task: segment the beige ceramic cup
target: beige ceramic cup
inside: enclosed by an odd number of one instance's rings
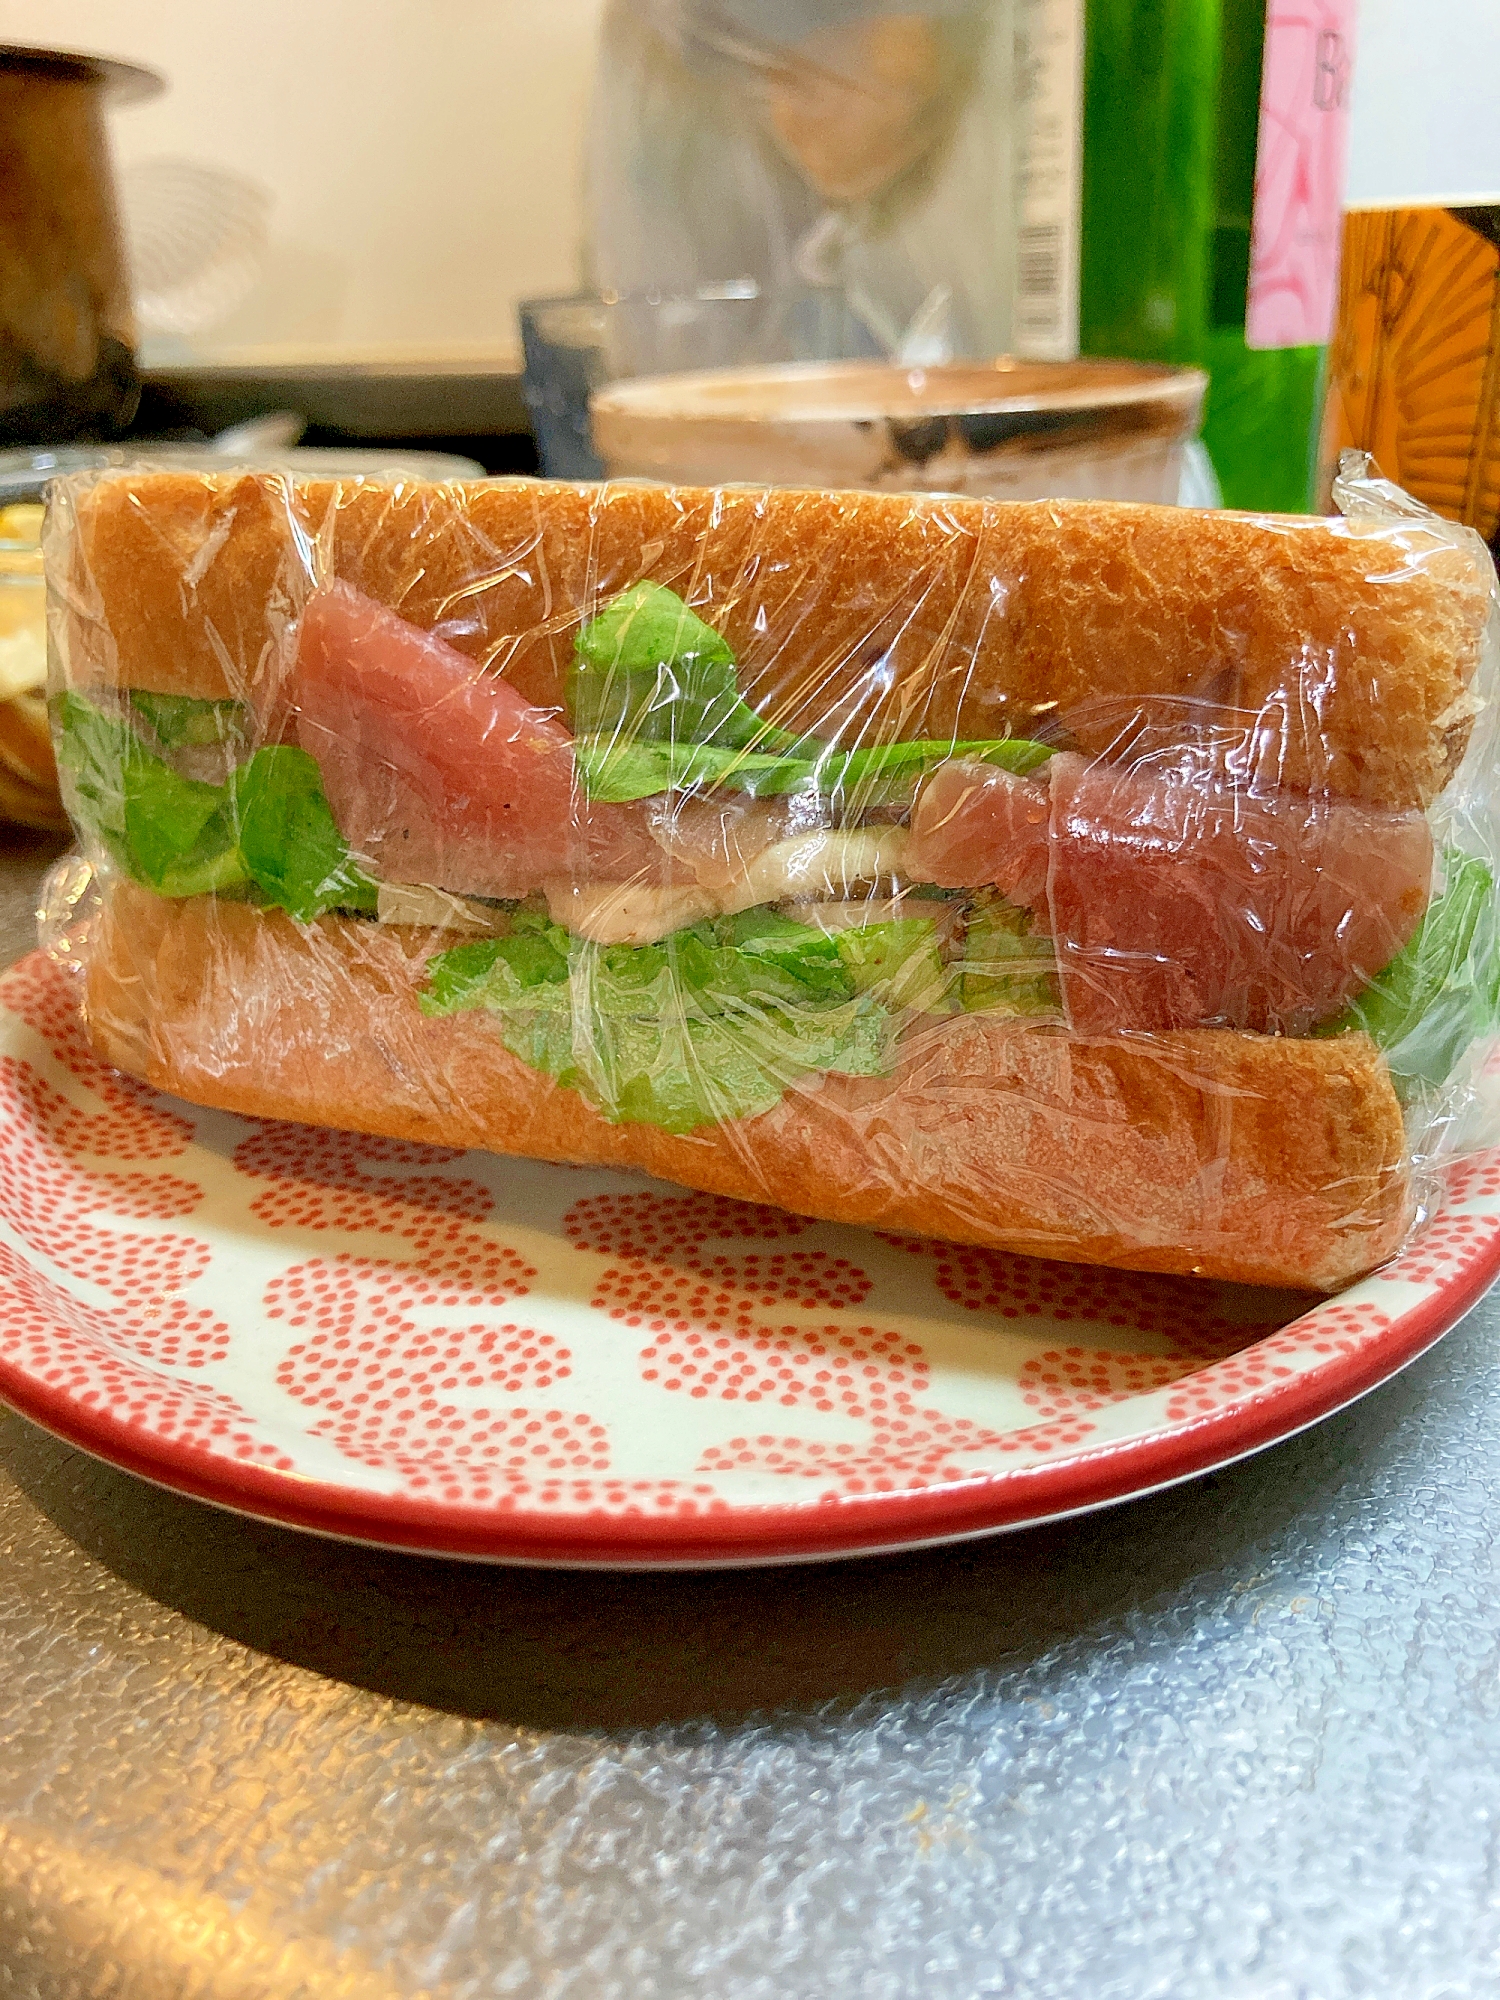
[[[1201,372],[1120,361],[1031,362],[1002,358],[992,363],[960,362],[918,368],[875,361],[781,364],[616,381],[595,393],[590,404],[595,449],[611,477],[637,476],[685,484],[740,483],[941,492],[1009,499],[1073,498],[1173,502],[1178,497],[1185,447],[1197,431],[1207,379]]]

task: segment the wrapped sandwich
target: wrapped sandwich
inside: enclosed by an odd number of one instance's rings
[[[56,750],[93,881],[56,924],[99,1053],[147,1082],[208,1106],[559,1161],[634,1166],[686,1185],[823,1217],[1067,1259],[1326,1290],[1390,1257],[1423,1215],[1443,1153],[1486,1139],[1483,1076],[1497,1014],[1487,627],[1495,578],[1483,546],[1370,478],[1345,480],[1345,518],[1320,523],[1112,505],[499,482],[453,485],[135,472],[62,483],[48,524]]]

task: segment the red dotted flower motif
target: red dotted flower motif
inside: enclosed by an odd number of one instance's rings
[[[78,993],[71,976],[39,952],[20,961],[0,978],[0,1005],[30,1026],[43,1039],[55,1061],[102,1100],[116,1116],[108,1128],[111,1137],[106,1150],[120,1158],[156,1158],[182,1152],[192,1138],[192,1128],[183,1117],[164,1111],[149,1087],[103,1063],[88,1044],[78,1009]]]
[[[1448,1167],[1444,1176],[1444,1191],[1448,1204],[1455,1204],[1486,1199],[1500,1208],[1500,1152],[1492,1151],[1456,1160]]]
[[[187,1215],[202,1201],[200,1187],[184,1177],[158,1171],[106,1171],[91,1161],[162,1161],[184,1155],[193,1135],[187,1120],[158,1108],[147,1093],[101,1065],[83,1045],[72,991],[64,976],[46,960],[28,960],[5,980],[2,997],[47,1039],[55,1058],[101,1103],[101,1110],[82,1108],[42,1079],[30,1063],[9,1056],[0,1058],[0,1126],[7,1134],[0,1156],[0,1212],[25,1245],[72,1276],[99,1287],[115,1305],[101,1322],[111,1353],[130,1352],[163,1367],[199,1368],[223,1355],[229,1328],[210,1311],[187,1304],[179,1294],[209,1266],[209,1248],[190,1235],[138,1235],[118,1226],[122,1218],[165,1220]]]
[[[208,1345],[176,1356],[170,1335],[154,1341],[140,1337],[118,1313],[87,1306],[38,1273],[7,1246],[0,1245],[0,1355],[75,1403],[184,1448],[291,1470],[294,1462],[282,1450],[257,1438],[255,1425],[232,1399],[203,1384],[189,1385],[131,1359],[122,1347],[152,1354],[165,1349],[168,1365],[198,1366],[215,1357]]]
[[[964,1454],[1042,1455],[1079,1444],[1097,1427],[1084,1419],[1070,1419],[999,1433],[926,1411],[910,1434],[877,1435],[868,1446],[765,1434],[735,1438],[704,1451],[700,1468],[706,1472],[755,1470],[838,1483],[839,1491],[850,1494],[876,1493],[948,1484],[977,1476],[973,1465],[964,1463]]]
[[[1025,1362],[1019,1376],[1025,1402],[1046,1418],[1062,1418],[1140,1395],[1148,1394],[1190,1374],[1197,1364],[1186,1356],[1159,1356],[1079,1347],[1048,1351]]]
[[[1152,1334],[1168,1343],[1173,1352],[1207,1360],[1247,1345],[1287,1318],[1275,1295],[1236,1292],[1233,1316],[1223,1309],[1223,1288],[1199,1280],[1051,1262],[992,1249],[887,1234],[883,1239],[911,1255],[932,1260],[936,1287],[948,1302],[1004,1320],[1104,1326]]]
[[[1052,1263],[994,1250],[893,1236],[886,1239],[913,1255],[932,1258],[936,1285],[949,1302],[1008,1321],[1115,1328],[1152,1335],[1167,1347],[1163,1355],[1070,1345],[1048,1350],[1024,1363],[1019,1380],[1024,1400],[1042,1415],[1060,1420],[1180,1383],[1184,1386],[1169,1407],[1180,1413],[1218,1407],[1271,1377],[1254,1360],[1286,1319],[1285,1304],[1275,1295],[1232,1290],[1234,1311],[1224,1310],[1225,1288],[1167,1276]]]
[[[90,1158],[142,1158],[127,1131],[116,1144],[115,1113],[92,1114],[78,1109],[39,1077],[27,1062],[0,1056],[0,1116],[11,1138],[0,1157],[0,1196],[8,1223],[34,1248],[80,1276],[107,1283],[112,1268],[113,1240],[103,1242],[94,1228],[80,1229],[84,1217],[100,1216],[165,1219],[189,1214],[202,1200],[197,1183],[169,1174],[104,1172],[80,1164]],[[150,1158],[185,1152],[186,1139],[143,1156]],[[154,1250],[173,1239],[153,1239]]]
[[[1285,1326],[1265,1333],[1252,1348],[1189,1379],[1167,1408],[1170,1420],[1202,1414],[1267,1388],[1295,1373],[1293,1361],[1352,1354],[1390,1329],[1392,1315],[1375,1300],[1347,1297],[1327,1300]],[[1453,1162],[1445,1169],[1443,1193],[1451,1212],[1437,1216],[1396,1261],[1373,1275],[1376,1283],[1391,1281],[1441,1285],[1459,1276],[1488,1251],[1495,1227],[1493,1216],[1452,1214],[1451,1204],[1500,1199],[1500,1156],[1492,1152]]]
[[[320,1234],[386,1236],[405,1249],[405,1257],[339,1251],[297,1262],[270,1282],[263,1299],[266,1316],[299,1336],[279,1360],[277,1383],[316,1418],[309,1429],[353,1461],[392,1476],[411,1495],[499,1509],[527,1506],[631,1512],[695,1511],[712,1502],[713,1488],[669,1480],[629,1482],[611,1476],[608,1430],[590,1415],[552,1403],[573,1372],[573,1354],[552,1334],[523,1325],[508,1310],[536,1281],[536,1268],[493,1233],[493,1197],[475,1180],[443,1173],[460,1153],[391,1139],[264,1122],[235,1151],[235,1166],[266,1183],[250,1211],[269,1227]]]
[[[101,1065],[83,1041],[72,984],[51,962],[38,956],[10,972],[0,989],[0,999],[43,1037],[55,1059],[103,1108],[82,1109],[43,1080],[29,1062],[0,1058],[0,1212],[25,1245],[67,1273],[98,1288],[109,1304],[91,1304],[72,1296],[7,1247],[0,1248],[0,1355],[79,1403],[188,1448],[289,1466],[282,1452],[256,1439],[254,1426],[230,1399],[201,1384],[188,1386],[165,1371],[204,1369],[227,1351],[229,1328],[209,1310],[188,1304],[179,1294],[209,1266],[208,1245],[182,1234],[143,1236],[117,1226],[121,1218],[164,1220],[189,1214],[203,1199],[196,1183],[170,1173],[104,1171],[92,1161],[156,1162],[182,1156],[192,1140],[188,1121],[157,1106],[150,1092]]]
[[[705,1193],[666,1195],[645,1192],[589,1197],[575,1204],[563,1219],[564,1234],[579,1248],[611,1255],[645,1259],[698,1259],[706,1239],[770,1242],[799,1239],[818,1226],[813,1221],[770,1207]]]
[[[1290,1379],[1297,1371],[1291,1362],[1315,1355],[1323,1357],[1351,1353],[1390,1326],[1390,1316],[1369,1302],[1330,1300],[1281,1331],[1264,1337],[1253,1348],[1185,1379],[1179,1391],[1167,1404],[1168,1419],[1178,1421],[1205,1414]]]
[[[434,1171],[462,1156],[454,1151],[383,1138],[265,1123],[236,1148],[235,1166],[268,1182],[250,1208],[270,1228],[394,1237],[408,1248],[406,1259],[339,1252],[298,1262],[272,1280],[264,1294],[265,1317],[301,1334],[280,1359],[276,1381],[319,1419],[310,1428],[356,1462],[394,1474],[410,1492],[477,1504],[512,1504],[524,1497],[560,1499],[563,1483],[592,1491],[592,1475],[610,1469],[607,1432],[589,1416],[537,1403],[571,1375],[571,1353],[553,1337],[500,1315],[536,1279],[536,1269],[483,1225],[494,1203],[479,1183]]]
[[[1058,1440],[1035,1429],[1005,1434],[924,1405],[932,1383],[923,1347],[896,1330],[826,1321],[811,1327],[765,1317],[775,1305],[811,1313],[858,1310],[872,1288],[867,1274],[848,1260],[817,1251],[728,1255],[717,1243],[799,1237],[815,1225],[723,1197],[634,1195],[587,1198],[568,1212],[564,1231],[580,1247],[629,1260],[608,1266],[596,1283],[592,1304],[648,1336],[640,1355],[642,1379],[674,1394],[837,1414],[868,1426],[867,1442],[829,1442],[770,1435],[736,1438],[705,1451],[698,1468],[705,1473],[745,1467],[836,1482],[845,1493],[920,1486],[974,1475],[963,1459],[981,1452],[1053,1448]]]

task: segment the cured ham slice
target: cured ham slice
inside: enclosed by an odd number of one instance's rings
[[[1019,907],[1034,908],[1044,900],[1049,865],[1051,805],[1047,766],[1040,777],[1021,777],[995,766],[956,759],[940,766],[923,788],[912,819],[912,835],[906,858],[909,880],[950,888],[969,888],[994,884]]]
[[[1109,765],[1059,753],[1041,779],[1021,779],[984,767],[950,767],[936,774],[919,801],[906,863],[910,878],[948,885],[992,883],[1047,925],[1056,943],[1064,1008],[1070,1025],[1081,1031],[1159,1031],[1207,1024],[1298,1035],[1333,1017],[1409,940],[1428,902],[1434,860],[1431,833],[1422,814],[1385,812],[1288,792],[1255,793],[1226,782],[1221,769],[1182,746],[1131,765]]]
[[[503,679],[482,673],[465,655],[339,581],[314,592],[302,613],[291,685],[298,741],[319,763],[331,808],[345,838],[374,873],[405,882],[428,882],[459,893],[502,898],[524,896],[550,879],[671,881],[677,874],[650,831],[644,806],[589,803],[576,781],[571,736],[553,716],[525,702]]]

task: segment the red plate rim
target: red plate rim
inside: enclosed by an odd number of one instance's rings
[[[577,1515],[567,1528],[508,1509],[392,1497],[219,1459],[160,1437],[144,1448],[137,1428],[54,1393],[14,1366],[0,1361],[0,1399],[62,1440],[163,1488],[267,1522],[391,1550],[487,1561],[584,1568],[704,1568],[821,1560],[935,1544],[1045,1523],[1129,1500],[1229,1464],[1294,1435],[1386,1382],[1451,1329],[1500,1276],[1499,1222],[1479,1256],[1356,1348],[1172,1427],[1044,1462],[914,1492],[891,1489],[791,1505],[753,1505],[684,1516]]]

